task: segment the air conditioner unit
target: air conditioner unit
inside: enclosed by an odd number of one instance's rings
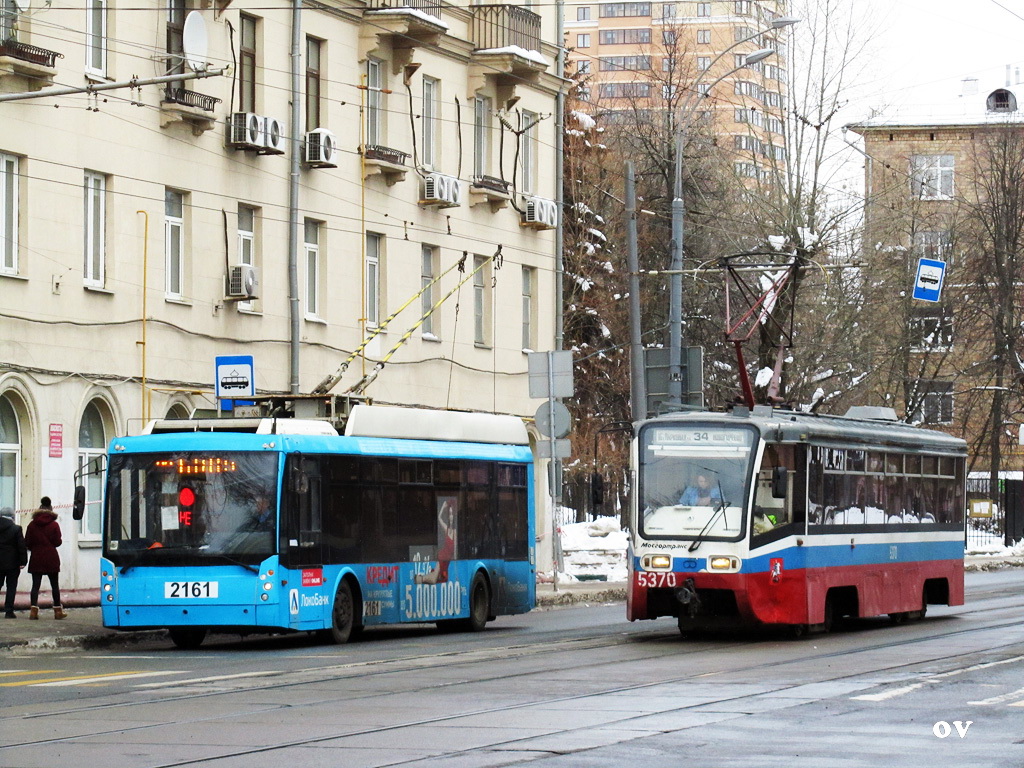
[[[525,210],[522,216],[522,225],[538,229],[550,229],[557,227],[558,215],[557,206],[554,201],[543,198],[530,196],[526,198]]]
[[[336,151],[336,138],[332,131],[323,128],[319,128],[305,133],[304,152],[304,163],[310,167],[323,168],[327,167],[331,168],[337,167],[334,158]]]
[[[261,151],[264,154],[284,154],[284,137],[281,122],[275,118],[271,117],[263,117],[263,147]]]
[[[419,204],[424,205],[432,205],[440,207],[449,207],[461,205],[461,186],[459,178],[438,173],[430,173],[424,179],[423,194]]]
[[[240,264],[229,267],[226,293],[229,298],[248,299],[258,298],[258,270],[250,265]]]
[[[228,120],[228,144],[234,148],[260,150],[263,146],[263,118],[257,114],[245,112],[237,112],[231,114]]]

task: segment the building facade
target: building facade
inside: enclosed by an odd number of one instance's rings
[[[42,494],[52,496],[65,532],[63,585],[88,590],[98,584],[99,488],[90,486],[87,518],[78,524],[69,516],[75,472],[117,436],[138,433],[148,419],[215,409],[214,362],[218,356],[252,356],[256,394],[309,393],[373,335],[332,390],[339,395],[352,389],[378,403],[530,415],[538,403],[527,395],[527,351],[553,349],[556,321],[555,110],[557,91],[554,8],[426,2],[393,10],[374,0],[323,0],[305,3],[178,0],[150,8],[119,8],[105,1],[32,6],[0,0],[0,504],[28,514]]]
[[[785,168],[784,124],[788,59],[786,7],[785,0],[740,0],[640,2],[593,2],[572,0],[566,4],[567,43],[570,47],[568,70],[579,78],[583,95],[599,113],[624,110],[663,113],[680,120],[684,129],[699,123],[719,137],[720,145],[732,150],[734,171],[743,179],[772,180],[771,169]],[[774,54],[746,65],[745,57],[770,48]]]
[[[979,472],[1019,470],[1022,395],[1021,270],[1024,266],[1023,206],[1017,198],[1024,181],[1024,112],[1019,109],[1020,88],[1009,86],[977,94],[975,82],[967,80],[964,94],[953,105],[939,106],[926,115],[904,113],[882,114],[848,127],[863,138],[865,157],[865,268],[875,291],[891,299],[875,316],[874,336],[878,341],[873,374],[879,394],[908,421],[932,425],[969,440],[972,470]],[[936,297],[928,293],[941,280],[941,293]]]

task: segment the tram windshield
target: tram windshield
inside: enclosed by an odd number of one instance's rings
[[[215,452],[112,455],[108,472],[104,537],[104,553],[117,566],[227,563],[255,565],[276,551],[276,524],[278,455],[270,453]]]
[[[744,529],[744,510],[751,474],[752,453],[757,434],[752,428],[687,424],[676,425],[656,424],[646,426],[640,433],[640,506],[639,533],[646,538],[699,539],[738,539]]]

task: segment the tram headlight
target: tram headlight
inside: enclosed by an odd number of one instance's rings
[[[670,570],[672,565],[672,559],[670,555],[645,555],[641,560],[641,565],[644,570]]]
[[[739,561],[737,558],[728,556],[712,556],[708,558],[708,564],[709,570],[724,571],[737,570],[739,566]]]

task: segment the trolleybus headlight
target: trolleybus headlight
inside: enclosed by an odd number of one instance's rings
[[[260,594],[261,600],[266,601],[269,599],[269,595],[265,592],[264,592]]]
[[[263,584],[263,588],[266,592],[267,591],[271,590],[273,587],[273,583],[268,581]]]
[[[738,559],[727,556],[713,556],[708,559],[709,570],[729,570],[737,568],[739,564]]]
[[[110,592],[112,589],[112,585],[108,583],[103,585],[103,591],[106,592]]]

